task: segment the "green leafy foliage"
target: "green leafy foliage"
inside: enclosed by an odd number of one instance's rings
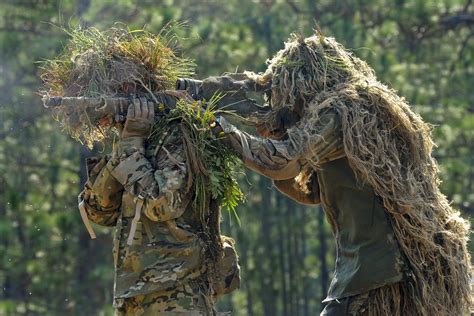
[[[160,121],[155,124],[150,139],[154,142],[167,126],[167,122],[179,120],[187,142],[188,160],[192,160],[190,165],[195,166],[191,171],[193,182],[192,189],[195,193],[194,204],[200,211],[202,218],[207,211],[209,200],[211,198],[217,201],[220,206],[224,207],[235,216],[238,222],[240,222],[236,209],[239,202],[244,200],[244,195],[238,184],[236,169],[242,164],[237,156],[226,146],[221,143],[219,139],[214,136],[212,132],[211,124],[215,124],[216,116],[222,115],[227,112],[214,107],[221,96],[217,95],[207,102],[196,101],[192,102],[182,100],[178,101],[176,107]]]

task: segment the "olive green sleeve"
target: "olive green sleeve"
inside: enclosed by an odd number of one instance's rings
[[[120,142],[118,150],[120,162],[110,173],[123,185],[124,189],[134,197],[135,203],[142,206],[142,211],[148,218],[154,221],[166,221],[180,217],[184,212],[187,206],[184,196],[187,195],[185,181],[187,174],[186,164],[184,160],[184,152],[178,143],[172,149],[162,148],[167,154],[167,163],[159,165],[155,169],[150,161],[145,157],[143,144],[143,140],[138,138],[132,138]]]
[[[224,132],[227,136],[224,141],[229,146],[240,156],[247,167],[263,175],[275,180],[283,180],[296,177],[301,172],[301,165],[302,161],[308,161],[313,165],[318,166],[326,162],[340,158],[344,156],[340,124],[337,114],[333,112],[325,113],[319,121],[319,125],[311,127],[315,130],[308,132],[298,126],[292,128],[287,131],[287,138],[283,140],[263,139],[241,131],[224,119],[221,122],[221,126]]]
[[[236,74],[225,74],[222,76],[213,76],[203,79],[201,84],[199,93],[203,98],[209,99],[215,94],[221,92],[231,92],[230,94],[236,97],[246,98],[246,92],[263,92],[265,89],[265,87],[258,84],[252,80],[245,76],[245,74]]]
[[[84,208],[88,218],[95,223],[105,226],[115,226],[119,213],[119,208],[121,204],[121,199],[123,188],[121,184],[110,174],[110,170],[114,168],[114,162],[109,157],[97,158],[87,158],[87,171],[88,179],[83,190],[79,196],[79,202]]]
[[[248,96],[248,92],[255,92],[260,93],[264,91],[266,87],[260,85],[245,76],[245,74],[240,74],[235,73],[221,76],[214,76],[203,79],[198,92],[200,97],[206,100],[210,100],[218,95],[218,99],[215,105],[218,108],[222,108],[226,110],[234,111],[239,115],[243,117],[253,117],[260,113],[264,113],[269,110],[269,106],[260,106],[256,101]]]

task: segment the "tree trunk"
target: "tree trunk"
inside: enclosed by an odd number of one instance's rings
[[[246,295],[246,302],[247,300],[246,309],[246,315],[250,316],[254,316],[253,305],[253,295],[250,286],[251,282],[245,282],[246,279],[249,280],[251,279],[251,274],[249,270],[249,259],[248,246],[248,242],[246,238],[242,229],[238,229],[237,238],[239,242],[238,244],[240,252],[240,259],[241,263],[240,265],[242,270],[241,272],[241,276],[243,280],[242,284],[245,289]]]
[[[87,293],[91,290],[86,288],[90,282],[87,280],[91,270],[94,266],[95,257],[90,237],[86,230],[80,224],[79,230],[78,247],[79,251],[77,259],[77,284],[80,289],[79,293]],[[78,193],[82,190],[87,179],[85,159],[91,155],[91,151],[84,146],[78,145],[80,164]],[[89,298],[87,297],[80,297],[79,302],[81,311],[85,314],[94,314],[91,306],[86,303]],[[79,216],[76,217],[80,220]]]
[[[278,211],[280,221],[282,222],[277,225],[278,237],[278,256],[280,268],[280,279],[282,291],[283,305],[283,315],[288,315],[288,293],[286,275],[287,271],[286,267],[285,256],[284,240],[287,240],[283,230],[284,224],[283,218],[284,213],[283,208],[284,207],[282,202],[283,198],[282,195],[277,193],[276,200],[276,207]]]
[[[323,297],[327,294],[328,282],[328,278],[327,255],[327,242],[324,223],[325,219],[324,213],[321,207],[319,207],[318,218],[318,230],[320,245],[320,249],[319,256],[321,264],[321,278],[320,276],[321,284],[321,289]]]
[[[290,254],[294,261],[294,290],[294,294],[295,316],[300,315],[300,301],[302,287],[301,272],[301,263],[300,258],[301,254],[300,249],[300,232],[302,228],[302,224],[300,220],[300,216],[299,211],[300,206],[293,203],[293,210],[291,215],[293,219],[292,226],[294,228],[294,232],[291,239],[292,243],[292,252]]]
[[[309,302],[310,296],[309,298],[310,290],[309,292],[310,287],[307,270],[305,264],[307,253],[306,230],[307,214],[308,206],[302,206],[300,211],[301,213],[301,227],[300,231],[301,241],[301,248],[300,261],[302,281],[302,286],[303,292],[302,290],[303,300],[303,316],[309,316]]]
[[[275,310],[274,284],[272,264],[273,264],[272,242],[271,233],[272,230],[271,219],[272,214],[268,211],[271,210],[271,195],[273,191],[269,190],[270,183],[265,177],[260,177],[260,192],[262,192],[262,201],[260,205],[260,215],[262,228],[261,231],[261,242],[260,249],[262,253],[260,265],[258,264],[260,283],[260,296],[262,300],[264,313],[265,316],[274,316],[276,311]]]
[[[286,208],[285,213],[286,225],[288,233],[287,235],[286,242],[287,247],[286,250],[288,266],[289,286],[289,295],[288,299],[289,303],[289,315],[296,316],[296,308],[295,304],[296,298],[295,294],[294,289],[296,289],[295,279],[296,275],[295,274],[292,242],[293,236],[293,218],[292,220],[293,212],[293,204],[288,198],[284,200]]]

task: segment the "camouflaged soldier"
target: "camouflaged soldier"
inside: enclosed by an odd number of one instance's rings
[[[224,257],[218,264],[220,268],[215,278],[214,292],[210,293],[209,282],[202,256],[204,245],[198,235],[201,223],[198,213],[193,211],[191,200],[193,193],[189,191],[187,165],[178,122],[170,123],[167,135],[163,135],[160,145],[155,147],[147,146],[146,140],[154,120],[154,105],[143,99],[136,99],[129,107],[126,120],[116,148],[112,154],[101,159],[95,158],[89,159],[87,165],[89,177],[83,192],[79,195],[79,204],[82,216],[89,232],[94,234],[87,219],[100,225],[116,227],[113,256],[115,269],[114,300],[117,315],[216,315],[213,303],[216,296],[229,292],[239,286],[239,270],[234,249],[230,238],[223,241]]]
[[[471,266],[466,243],[470,227],[439,190],[438,168],[432,156],[431,128],[409,107],[406,101],[376,79],[374,72],[366,63],[354,56],[333,39],[316,34],[308,38],[294,35],[270,61],[266,72],[262,74],[248,73],[247,81],[263,86],[270,85],[267,96],[271,110],[262,117],[256,129],[263,138],[245,133],[221,118],[219,127],[213,131],[226,133],[224,140],[242,159],[246,166],[274,180],[274,184],[282,193],[303,204],[322,204],[336,240],[337,255],[334,275],[325,300],[326,305],[321,315],[367,315],[371,316],[416,315],[466,315],[471,300],[469,289]],[[200,91],[211,94],[217,89],[225,90],[229,85],[221,77],[203,80]],[[241,90],[237,95],[246,98]]]

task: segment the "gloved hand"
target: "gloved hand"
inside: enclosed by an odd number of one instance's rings
[[[150,101],[143,97],[140,98],[136,97],[132,99],[132,101],[128,108],[126,120],[123,129],[120,134],[121,141],[122,140],[132,137],[140,137],[145,138],[149,136],[152,127],[154,122],[155,108],[154,102]]]
[[[214,121],[213,121],[209,123],[209,127],[211,132],[214,136],[224,136],[225,134],[221,125],[221,121],[225,119],[221,116],[217,116]]]
[[[223,116],[217,116],[215,120],[215,121],[209,123],[209,126],[212,134],[219,137],[222,137],[228,134],[230,134],[238,130],[237,129],[237,128],[226,120]]]
[[[269,138],[277,140],[280,140],[284,138],[287,130],[295,126],[298,121],[300,120],[300,116],[294,111],[287,107],[282,107],[284,108],[279,109],[277,113],[271,117],[267,119],[258,121],[256,125],[256,130],[259,135],[264,138]]]

